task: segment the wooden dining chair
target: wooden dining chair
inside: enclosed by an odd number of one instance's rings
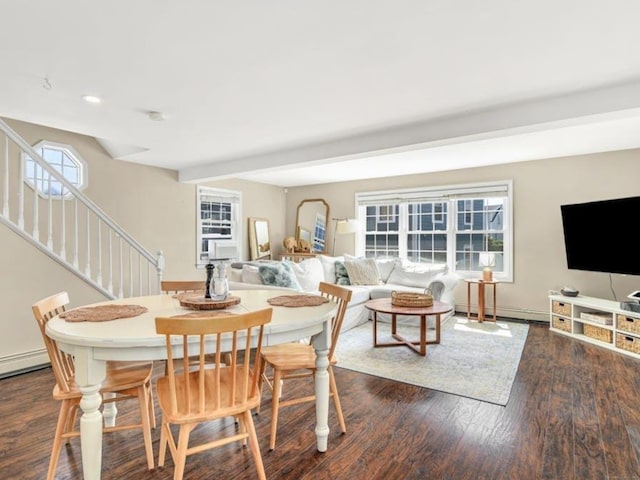
[[[170,280],[161,280],[161,291],[164,293],[177,295],[183,293],[193,293],[201,291],[204,292],[206,282],[202,280],[180,280],[176,281]],[[189,365],[197,365],[197,358],[192,358]],[[167,375],[168,371],[167,363],[165,361],[165,370],[164,374]]]
[[[313,346],[310,341],[308,344],[300,343],[287,343],[265,347],[262,351],[262,357],[260,381],[260,389],[266,383],[272,394],[272,410],[270,444],[270,450],[275,449],[278,416],[280,408],[305,402],[315,401],[315,395],[281,400],[285,380],[314,377],[316,367],[316,354]],[[342,433],[346,433],[346,428],[332,366],[336,364],[337,360],[334,354],[346,310],[352,295],[352,291],[334,284],[320,282],[319,289],[321,294],[337,304],[337,310],[331,325],[331,343],[328,356],[329,362],[328,370],[330,385],[330,395],[333,399]]]
[[[65,311],[69,301],[68,292],[60,292],[37,302],[31,307],[41,332],[48,353],[56,383],[53,389],[53,398],[61,402],[53,443],[52,451],[46,480],[53,480],[56,470],[63,439],[69,444],[69,439],[80,435],[79,429],[75,428],[76,418],[82,395],[74,379],[74,368],[73,357],[58,348],[56,341],[47,336],[45,329],[48,320]],[[153,364],[148,362],[108,362],[106,377],[100,390],[104,403],[116,402],[128,399],[137,399],[140,413],[140,423],[103,427],[104,433],[130,429],[142,429],[146,457],[149,470],[154,468],[151,428],[155,428],[155,419],[151,380]]]
[[[238,441],[246,444],[247,438],[253,456],[259,479],[266,479],[251,410],[260,404],[260,391],[258,387],[260,356],[264,326],[271,321],[272,308],[237,315],[213,316],[203,312],[201,317],[157,317],[155,321],[157,333],[165,335],[168,361],[168,375],[157,379],[156,389],[162,416],[159,457],[159,467],[164,465],[167,445],[174,462],[174,480],[179,480],[183,477],[187,456]],[[237,433],[225,437],[219,436],[204,444],[189,446],[190,432],[200,424],[224,417],[234,417],[238,420]],[[176,342],[181,342],[184,368],[178,372],[174,367],[173,348],[177,347]],[[215,345],[215,361],[213,368],[205,363],[205,340]],[[198,349],[198,368],[194,370],[188,368],[189,345]],[[223,349],[230,352],[230,364],[223,363]],[[177,443],[171,429],[172,425],[179,425]],[[190,337],[198,337],[198,343],[187,344]],[[255,355],[251,354],[255,347]]]
[[[182,293],[191,292],[205,291],[205,281],[192,280],[181,281],[177,281],[161,280],[161,290],[163,293],[178,294]]]

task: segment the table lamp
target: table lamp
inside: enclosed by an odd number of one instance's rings
[[[493,281],[493,276],[492,267],[494,267],[496,263],[496,258],[495,253],[491,252],[479,252],[479,265],[483,267],[482,274],[482,281]]]

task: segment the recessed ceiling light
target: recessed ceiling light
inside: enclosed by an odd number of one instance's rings
[[[162,112],[154,111],[150,111],[149,110],[148,115],[151,120],[158,121],[163,121],[166,119],[166,115]]]
[[[82,98],[85,101],[89,103],[98,104],[102,102],[101,98],[93,95],[83,95]]]

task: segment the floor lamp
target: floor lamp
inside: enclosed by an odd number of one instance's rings
[[[339,219],[335,218],[332,220],[336,221],[336,225],[333,240],[333,256],[335,256],[335,252],[336,236],[341,235],[355,233],[358,229],[358,221],[354,219]]]

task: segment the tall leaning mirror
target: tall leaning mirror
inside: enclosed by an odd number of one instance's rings
[[[311,244],[311,253],[323,253],[327,252],[327,224],[329,217],[329,204],[323,199],[305,199],[299,205],[297,209],[296,224],[296,239],[302,239],[306,240]]]
[[[249,236],[250,258],[252,260],[265,259],[271,259],[271,252],[269,228],[269,221],[264,218],[258,218],[252,217],[248,219],[249,221]]]

